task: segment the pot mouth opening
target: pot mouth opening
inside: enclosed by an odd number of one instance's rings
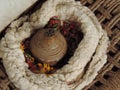
[[[47,74],[52,74],[59,69],[61,69],[64,65],[68,64],[68,62],[73,55],[79,44],[82,40],[84,36],[84,35],[81,31],[83,30],[80,30],[80,24],[78,22],[66,20],[67,21],[63,21],[63,24],[61,26],[59,30],[60,30],[60,32],[64,37],[67,43],[67,49],[66,53],[62,59],[58,62],[55,65],[51,66],[48,64],[43,62],[37,58],[33,55],[30,49],[30,42],[31,38],[41,29],[38,29],[34,30],[34,31],[29,38],[26,39],[21,42],[21,48],[24,54],[25,60],[29,67],[28,67],[33,73],[42,74],[40,73]],[[46,27],[47,26],[43,27],[46,28]]]

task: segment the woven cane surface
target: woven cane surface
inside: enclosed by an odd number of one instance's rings
[[[98,73],[99,73],[92,83],[85,87],[83,90],[120,90],[120,0],[80,0],[83,5],[84,5],[91,9],[95,14],[102,26],[107,32],[110,39],[110,45],[107,52],[108,57],[107,62],[104,66]],[[0,90],[18,90],[9,80],[6,73],[2,63],[2,61],[0,58]],[[40,1],[39,3],[41,3]]]

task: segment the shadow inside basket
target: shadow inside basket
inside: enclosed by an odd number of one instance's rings
[[[24,54],[25,59],[27,64],[29,65],[29,69],[33,72],[39,74],[43,73],[46,74],[51,74],[55,72],[57,70],[61,68],[68,63],[69,59],[72,57],[80,42],[83,38],[83,32],[82,34],[81,30],[78,29],[79,25],[80,24],[74,21],[68,21],[70,20],[63,21],[63,25],[57,25],[61,23],[58,22],[61,22],[56,16],[53,17],[52,16],[48,23],[44,28],[51,28],[55,30],[59,30],[57,31],[60,32],[64,37],[67,43],[67,50],[64,56],[54,65],[50,65],[47,63],[41,61],[43,60],[41,60],[34,55],[33,54],[31,51],[30,44],[32,38],[40,29],[35,30],[35,31],[30,37],[26,39],[21,42],[21,48]],[[54,17],[55,17],[57,18],[55,20]],[[56,26],[58,27],[53,27]],[[49,34],[51,34],[50,32]]]

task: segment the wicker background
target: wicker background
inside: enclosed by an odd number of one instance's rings
[[[87,6],[88,7],[94,12],[104,29],[108,32],[108,36],[109,36],[111,42],[109,47],[108,50],[108,57],[107,62],[103,68],[101,70],[96,78],[91,84],[84,88],[84,90],[120,90],[120,0],[80,0],[83,5]],[[2,63],[1,59],[0,61],[0,90],[20,90],[16,88],[15,88],[13,84],[8,79],[3,66]],[[80,1],[79,0],[75,0],[78,1]],[[39,2],[40,4],[40,1]]]

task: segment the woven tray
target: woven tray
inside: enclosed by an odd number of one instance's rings
[[[93,82],[83,89],[84,90],[120,90],[120,0],[80,0],[82,4],[88,7],[94,12],[97,17],[99,21],[103,27],[107,32],[111,42],[107,52],[108,56],[107,62],[101,70],[100,70],[98,75]],[[9,80],[6,73],[2,63],[2,61],[0,58],[0,90],[18,90]],[[36,4],[39,6],[40,6],[42,1],[45,1],[43,0],[40,1]],[[1,39],[1,35],[0,37]]]

